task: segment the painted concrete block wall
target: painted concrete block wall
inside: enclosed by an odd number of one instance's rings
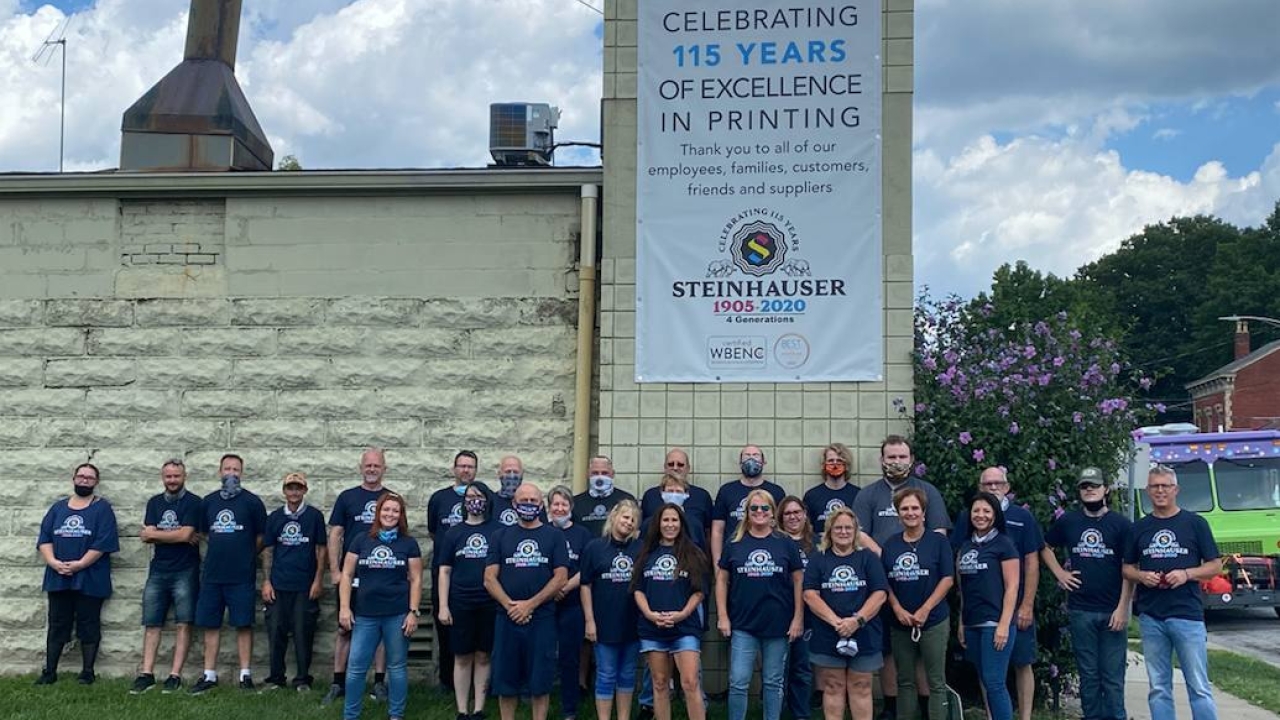
[[[577,300],[569,294],[580,221],[577,195],[532,192],[526,195],[356,198],[227,198],[214,201],[0,200],[0,560],[0,673],[33,672],[43,657],[46,604],[39,590],[43,571],[34,544],[46,507],[69,492],[72,466],[90,459],[102,469],[101,494],[113,502],[121,528],[121,552],[114,558],[115,596],[107,605],[101,671],[132,675],[141,649],[140,600],[149,554],[138,538],[146,499],[160,490],[159,467],[167,457],[185,457],[193,492],[210,493],[219,456],[231,450],[246,457],[246,486],[276,508],[281,476],[296,469],[311,477],[309,501],[327,512],[340,491],[357,483],[360,449],[370,445],[387,447],[388,486],[408,495],[424,547],[426,497],[449,481],[453,454],[465,447],[481,454],[481,478],[493,479],[501,454],[520,453],[530,478],[549,485],[570,473]],[[194,245],[217,256],[218,283],[189,280],[209,266],[138,261],[160,245]],[[327,596],[315,672],[329,672],[335,599]],[[222,670],[234,668],[234,641],[224,639]],[[256,654],[265,660],[266,639],[259,633]],[[188,667],[199,669],[199,642]]]
[[[879,445],[886,434],[906,432],[905,414],[898,410],[912,405],[912,316],[911,163],[914,6],[912,0],[884,0],[883,31],[884,82],[883,109],[883,252],[885,352],[885,381],[874,383],[734,384],[635,384],[634,379],[635,323],[635,190],[637,111],[637,0],[606,0],[603,104],[605,191],[603,202],[604,255],[601,268],[599,448],[613,457],[625,488],[642,491],[659,479],[666,449],[677,445],[690,450],[695,482],[713,492],[724,481],[738,476],[738,451],[746,443],[762,445],[768,457],[767,474],[791,493],[800,494],[819,476],[821,448],[835,440],[855,449],[855,474],[860,485],[879,475]],[[722,689],[726,655],[723,646],[707,646],[704,655],[709,687]]]

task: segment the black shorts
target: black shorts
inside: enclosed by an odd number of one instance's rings
[[[449,602],[454,623],[448,629],[452,645],[452,650],[455,656],[468,655],[476,652],[491,653],[493,648],[496,606],[494,602],[467,602],[458,600]]]

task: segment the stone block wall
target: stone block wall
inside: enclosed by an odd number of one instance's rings
[[[235,451],[246,459],[245,486],[276,508],[283,474],[302,470],[312,479],[308,501],[327,512],[340,491],[358,482],[360,451],[369,445],[387,448],[388,486],[407,495],[414,509],[410,520],[426,548],[425,509],[428,494],[450,482],[452,457],[463,447],[479,452],[481,478],[493,479],[501,454],[521,454],[529,477],[545,485],[566,480],[571,465],[577,299],[574,266],[580,220],[577,190],[550,194],[533,189],[525,194],[323,198],[305,197],[151,198],[147,200],[0,200],[0,448],[0,673],[33,672],[43,658],[46,607],[40,588],[43,569],[34,544],[47,506],[70,491],[71,469],[88,460],[102,468],[101,494],[113,503],[121,527],[121,552],[112,559],[117,594],[107,603],[101,670],[113,675],[135,673],[141,647],[140,602],[150,552],[138,539],[146,499],[161,490],[159,467],[169,457],[185,458],[192,492],[213,491],[220,455]],[[329,672],[336,599],[326,596],[314,672]],[[191,252],[173,266],[138,259],[160,245]],[[202,255],[212,255],[220,272],[212,285],[198,280]],[[234,643],[228,634],[222,645],[221,670],[234,668]],[[259,632],[256,653],[265,674],[266,637]],[[189,657],[189,677],[200,666],[198,640]]]

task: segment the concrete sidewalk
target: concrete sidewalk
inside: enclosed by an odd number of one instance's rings
[[[1126,674],[1125,697],[1126,710],[1132,720],[1151,720],[1151,714],[1147,703],[1148,685],[1144,659],[1140,653],[1130,651],[1128,655],[1128,666]],[[1215,687],[1213,692],[1219,720],[1279,720],[1277,715],[1250,704]],[[1191,713],[1187,698],[1185,684],[1180,670],[1174,669],[1173,690],[1177,717],[1182,720],[1191,720]]]

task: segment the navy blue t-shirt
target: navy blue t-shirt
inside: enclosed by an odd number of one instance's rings
[[[861,488],[848,482],[841,488],[836,491],[828,487],[824,482],[808,490],[802,499],[815,535],[820,536],[824,532],[826,519],[830,513],[841,507],[851,508]]]
[[[689,496],[681,507],[687,525],[686,530],[690,538],[704,553],[708,551],[708,535],[711,524],[713,501],[709,492],[703,488],[691,485],[688,489]],[[647,531],[648,524],[665,503],[660,488],[654,487],[647,490],[642,497],[641,506],[642,519],[641,528],[642,537]]]
[[[400,536],[388,543],[366,533],[357,537],[348,552],[357,555],[357,563],[355,573],[355,586],[359,588],[358,615],[376,617],[403,615],[410,611],[410,560],[421,557],[420,546],[413,537]]]
[[[358,537],[367,535],[374,522],[377,501],[383,493],[387,492],[386,488],[371,492],[360,485],[343,491],[336,500],[329,516],[328,525],[332,527],[342,527],[344,531],[342,553],[349,552],[354,542]],[[332,553],[338,549],[330,549]]]
[[[144,525],[163,531],[179,530],[183,527],[198,529],[201,499],[193,493],[184,490],[182,496],[172,501],[167,500],[163,493],[154,496],[148,500],[144,516]],[[198,543],[152,543],[153,553],[150,565],[151,571],[172,572],[188,570],[198,567],[200,560]]]
[[[1005,587],[1003,576],[1002,561],[1014,558],[1021,563],[1021,556],[1013,542],[1006,533],[1001,533],[983,543],[974,543],[971,537],[964,540],[960,547],[956,564],[961,586],[963,605],[962,619],[967,627],[975,627],[987,623],[998,623],[1002,612]]]
[[[441,549],[440,564],[451,568],[450,574],[449,601],[452,606],[456,603],[473,604],[490,604],[494,602],[484,586],[484,575],[491,539],[503,526],[494,520],[474,525],[465,523],[455,525],[448,529],[435,545]]]
[[[718,491],[713,508],[712,519],[725,521],[724,542],[727,546],[738,525],[746,515],[746,497],[755,490],[766,490],[774,499],[775,505],[783,500],[787,493],[779,486],[765,479],[760,486],[748,487],[739,480],[725,482]]]
[[[655,613],[682,611],[694,593],[687,569],[680,568],[671,547],[658,545],[645,560],[642,575],[636,586],[636,593],[643,593],[651,611]],[[671,628],[658,627],[637,612],[637,630],[640,639],[657,640],[670,640],[685,636],[700,637],[703,631],[700,605],[694,612]]]
[[[431,566],[433,571],[440,567],[442,559],[442,540],[447,531],[465,520],[465,513],[463,505],[463,496],[458,493],[456,487],[452,486],[435,491],[429,498],[427,509],[427,528],[433,539]],[[465,485],[460,487],[465,491]],[[431,576],[436,577],[434,571]]]
[[[498,581],[509,598],[516,601],[527,600],[537,595],[552,580],[557,569],[569,567],[568,546],[562,530],[545,523],[531,529],[516,525],[499,530],[491,540],[487,565],[499,565]],[[554,602],[544,602],[534,611],[534,618],[554,615]]]
[[[78,510],[71,509],[67,498],[62,499],[52,505],[42,520],[37,545],[51,544],[55,559],[63,561],[77,561],[92,549],[104,554],[90,566],[69,576],[63,576],[46,565],[42,587],[44,592],[77,591],[91,597],[107,598],[112,594],[111,567],[111,554],[119,551],[117,520],[111,504],[100,496],[85,508]]]
[[[217,490],[203,498],[198,530],[207,536],[207,546],[203,567],[203,581],[208,583],[229,584],[254,583],[256,574],[257,539],[264,534],[267,516],[265,507],[259,497],[247,490],[243,490],[231,499],[223,499]]]
[[[841,618],[852,617],[876,591],[887,591],[888,585],[880,560],[869,550],[861,549],[842,557],[829,550],[812,556],[804,578],[804,591],[817,591],[825,603]],[[813,615],[811,621],[810,653],[840,657],[836,647],[840,637],[832,626]],[[879,612],[875,617],[853,635],[860,648],[874,652],[883,646],[883,630]]]
[[[1177,569],[1193,569],[1207,561],[1219,558],[1220,553],[1207,522],[1195,512],[1181,510],[1167,519],[1148,514],[1135,522],[1130,544],[1125,554],[1125,563],[1136,565],[1142,571],[1168,572]],[[1173,618],[1193,620],[1204,620],[1200,585],[1192,579],[1179,587],[1170,589],[1150,588],[1138,583],[1135,596],[1135,612],[1163,620]]]
[[[1044,538],[1049,546],[1066,549],[1067,559],[1065,570],[1079,572],[1080,587],[1068,594],[1068,609],[1073,610],[1104,613],[1112,613],[1119,604],[1123,586],[1122,565],[1132,531],[1132,522],[1118,512],[1109,511],[1098,517],[1091,517],[1079,511],[1073,511],[1065,514],[1054,523]]]
[[[621,501],[625,499],[635,500],[634,496],[627,492],[615,487],[609,495],[601,498],[591,497],[589,490],[574,496],[572,517],[574,524],[585,527],[593,539],[600,537],[609,513]]]
[[[580,572],[581,558],[583,552],[588,543],[597,538],[585,527],[575,522],[569,527],[562,530],[566,541],[568,556],[568,577],[572,577]],[[556,603],[558,608],[575,608],[581,605],[581,594],[575,590],[566,594],[564,598]]]
[[[935,532],[927,531],[914,543],[908,543],[901,534],[894,536],[883,545],[881,559],[890,587],[901,606],[911,614],[922,607],[943,579],[952,577],[956,569],[951,547],[946,538]],[[925,624],[925,629],[930,628],[949,618],[949,605],[945,598],[932,608]]]
[[[618,542],[612,538],[602,537],[591,540],[583,551],[580,566],[581,584],[590,588],[598,642],[609,644],[621,644],[637,640],[637,609],[630,588],[635,560],[639,549],[639,540]]]
[[[795,612],[793,572],[805,570],[797,543],[784,535],[776,533],[759,539],[746,532],[740,541],[727,542],[720,558],[720,567],[729,573],[728,616],[733,629],[747,632],[758,638],[773,638],[786,636]]]
[[[287,515],[285,506],[278,508],[268,516],[263,540],[264,546],[272,548],[270,581],[276,590],[295,592],[308,591],[315,578],[318,565],[315,548],[328,544],[324,518],[320,510],[306,505],[297,516]]]
[[[1038,554],[1045,544],[1040,525],[1028,509],[1011,502],[1004,509],[1007,536],[1011,539],[1020,556],[1024,557],[1028,554]],[[972,532],[969,520],[969,513],[966,509],[956,516],[955,533],[951,536],[953,547],[958,551],[960,544],[971,536]],[[1019,590],[1016,602],[1021,603],[1026,589],[1025,574],[1025,562],[1019,562]]]

